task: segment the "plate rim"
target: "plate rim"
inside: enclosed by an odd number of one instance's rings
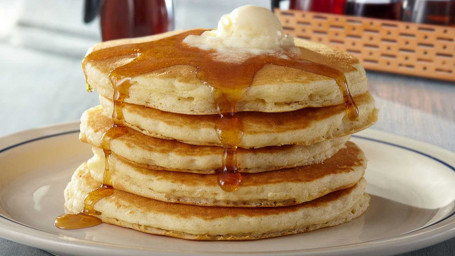
[[[348,255],[369,253],[371,255],[387,253],[400,253],[426,247],[446,240],[455,237],[455,211],[447,216],[428,226],[402,235],[347,245],[300,250],[274,251],[234,252],[238,255],[244,254],[253,255],[337,255]],[[5,239],[52,252],[100,254],[107,253],[106,249],[113,255],[122,255],[133,252],[150,255],[181,255],[182,251],[172,250],[164,250],[153,252],[144,248],[133,248],[122,246],[100,244],[96,242],[74,238],[74,240],[67,240],[58,235],[36,229],[10,219],[0,213],[0,237]],[[455,153],[443,148],[424,142],[382,131],[369,128],[352,136],[356,138],[392,145],[419,153],[443,164],[455,172]],[[0,148],[0,154],[12,148],[25,145],[31,142],[79,132],[79,121],[74,121],[17,132],[0,137],[0,146],[4,141],[7,145]],[[216,251],[198,251],[184,252],[185,255],[206,254],[214,253],[220,255],[233,254]],[[434,154],[443,157],[433,157]],[[443,162],[438,158],[443,158]]]

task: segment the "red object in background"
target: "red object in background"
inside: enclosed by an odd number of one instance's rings
[[[100,16],[102,40],[105,41],[114,39],[136,37],[161,33],[168,31],[173,29],[173,19],[172,0],[103,0],[101,3]]]
[[[299,10],[303,10],[307,11],[338,14],[343,14],[344,12],[344,7],[346,0],[291,0],[289,9]]]

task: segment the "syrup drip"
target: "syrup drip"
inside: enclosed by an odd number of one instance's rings
[[[225,147],[224,150],[223,164],[223,168],[218,175],[217,180],[220,187],[224,190],[228,192],[232,192],[237,190],[242,180],[242,176],[238,170],[237,161],[237,147]]]
[[[241,183],[242,177],[238,169],[237,160],[237,148],[241,141],[243,134],[242,123],[235,111],[235,108],[233,112],[227,113],[219,112],[221,113],[216,126],[218,136],[224,148],[224,152],[222,162],[223,167],[217,178],[219,186],[224,190],[230,192],[237,190],[240,183]],[[232,104],[227,105],[231,108]]]
[[[127,132],[127,128],[125,127],[114,124],[111,128],[104,133],[102,140],[102,146],[105,156],[105,168],[103,176],[103,184],[98,188],[88,194],[84,201],[84,208],[82,212],[77,214],[65,214],[57,217],[54,223],[55,226],[62,229],[77,229],[95,226],[101,224],[102,220],[92,215],[100,215],[100,212],[96,211],[94,207],[98,201],[113,194],[115,190],[110,186],[112,185],[111,174],[109,167],[109,160],[111,153],[110,144],[111,140],[121,136]]]
[[[95,210],[94,207],[97,202],[102,199],[109,196],[113,195],[114,191],[114,189],[110,186],[105,185],[101,185],[99,188],[93,191],[88,194],[84,201],[84,209],[82,213],[88,215],[100,215],[101,213]]]
[[[129,88],[131,85],[128,80],[124,80],[114,87],[114,93],[113,97],[114,101],[114,110],[112,115],[113,123],[112,127],[110,128],[103,134],[101,146],[103,150],[105,158],[105,167],[103,175],[103,184],[98,188],[88,194],[84,201],[84,208],[82,212],[77,214],[65,214],[57,217],[54,223],[55,226],[61,229],[78,229],[90,227],[98,225],[102,223],[102,220],[92,215],[100,215],[100,212],[96,211],[94,207],[98,201],[113,194],[115,190],[111,187],[112,185],[111,172],[109,166],[109,161],[111,154],[111,147],[110,149],[111,140],[119,137],[127,133],[127,128],[121,125],[123,122],[123,113],[124,99],[128,97]],[[88,82],[86,85],[89,86]]]
[[[101,145],[104,153],[105,159],[105,168],[103,176],[103,185],[105,185],[112,186],[111,173],[109,167],[109,161],[111,154],[111,147],[110,149],[111,140],[119,137],[127,133],[127,128],[123,126],[120,126],[114,123],[112,127],[109,129],[103,134],[102,141]]]
[[[242,96],[246,88],[242,88],[242,89],[231,91],[217,89],[221,92],[216,94],[220,95],[220,97],[215,99],[217,106],[217,110],[220,117],[217,122],[216,129],[218,137],[223,146],[224,152],[222,160],[222,168],[219,173],[217,179],[219,186],[224,190],[228,192],[232,192],[238,189],[242,179],[242,177],[238,169],[237,160],[237,150],[238,146],[241,142],[243,135],[242,123],[237,114],[236,107],[237,103]]]
[[[58,228],[68,230],[74,229],[78,229],[96,226],[102,223],[100,219],[92,215],[100,215],[100,213],[94,209],[94,205],[100,200],[106,197],[111,196],[114,192],[113,187],[103,185],[91,192],[90,192],[84,200],[84,209],[81,213],[75,214],[64,214],[56,218],[54,224]]]

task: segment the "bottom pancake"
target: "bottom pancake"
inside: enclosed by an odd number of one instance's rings
[[[162,202],[113,189],[113,194],[100,200],[94,205],[94,209],[100,213],[98,217],[104,222],[134,229],[148,233],[197,240],[250,240],[294,234],[345,223],[359,216],[368,208],[369,196],[364,193],[367,184],[363,179],[353,187],[335,192],[309,202],[294,206],[271,208],[248,208],[206,207]],[[101,184],[93,179],[85,163],[75,172],[65,191],[65,208],[68,213],[78,213],[84,210],[84,200],[90,192],[96,190]]]

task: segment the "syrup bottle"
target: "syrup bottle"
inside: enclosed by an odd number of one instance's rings
[[[403,7],[403,16],[402,20],[410,22],[450,26],[455,26],[455,1],[451,0],[405,0]]]
[[[143,36],[161,33],[174,29],[173,4],[173,0],[101,0],[85,0],[84,13],[84,22],[88,23],[94,19],[100,13],[100,20],[102,39],[104,41],[122,38],[138,37]]]
[[[395,20],[401,20],[401,14],[403,0],[347,0],[345,7],[345,13],[346,15],[366,17],[382,19]]]

